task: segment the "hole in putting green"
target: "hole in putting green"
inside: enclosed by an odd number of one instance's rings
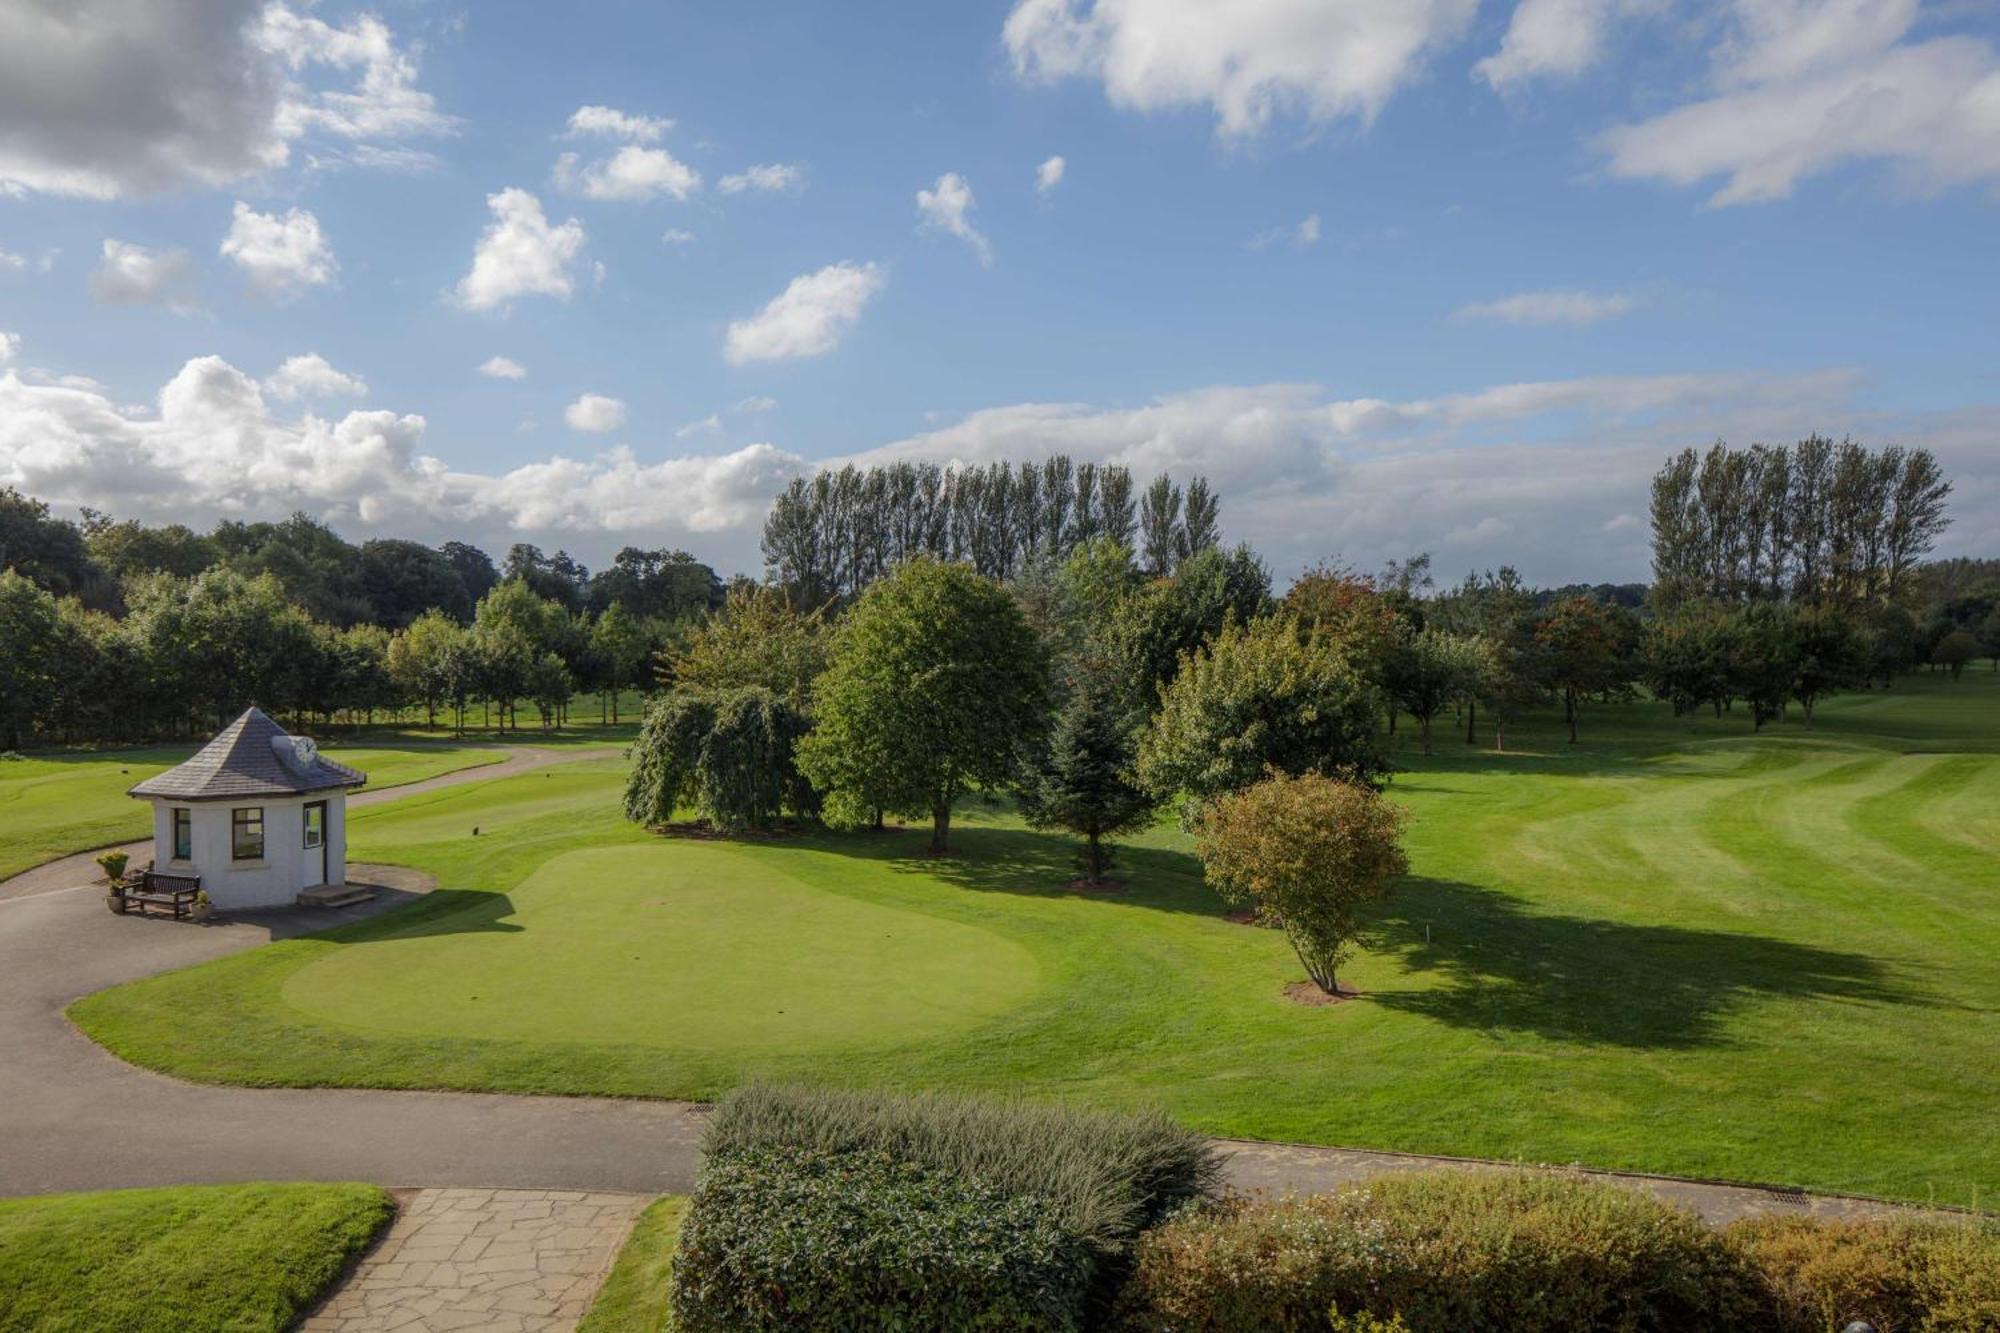
[[[1036,988],[1037,966],[1026,949],[987,930],[822,891],[725,846],[676,843],[570,852],[542,866],[513,892],[381,938],[344,946],[287,978],[282,996],[296,1010],[343,1024],[413,1035],[549,1042],[615,1042],[674,1048],[796,1050],[905,1043],[988,1020],[1024,1000]]]

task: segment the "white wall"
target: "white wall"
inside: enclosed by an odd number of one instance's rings
[[[293,905],[300,890],[317,880],[319,849],[304,849],[304,806],[310,801],[326,801],[327,883],[342,883],[345,877],[345,792],[337,789],[304,797],[185,802],[154,799],[154,868],[162,872],[198,875],[216,911]],[[261,804],[264,817],[264,857],[253,862],[232,859],[232,811]],[[191,810],[192,856],[186,860],[174,860],[172,812],[177,807]]]

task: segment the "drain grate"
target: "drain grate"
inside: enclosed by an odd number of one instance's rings
[[[1773,1188],[1765,1191],[1776,1201],[1790,1207],[1805,1208],[1809,1202],[1807,1196],[1802,1190],[1795,1188]]]

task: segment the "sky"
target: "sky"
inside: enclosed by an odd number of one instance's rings
[[[2000,555],[2000,0],[958,0],[954,3],[444,3],[427,0],[0,0],[0,480],[57,506],[197,525],[307,511],[349,535],[537,543],[598,565],[624,544],[686,547],[727,573],[756,572],[766,504],[791,476],[855,460],[1024,461],[1054,452],[1213,482],[1227,540],[1251,542],[1281,576],[1323,559],[1365,568],[1427,550],[1444,578],[1509,563],[1538,583],[1645,579],[1647,480],[1672,450],[1825,434],[1932,448],[1958,485],[1942,554]]]

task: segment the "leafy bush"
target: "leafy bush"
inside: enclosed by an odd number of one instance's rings
[[[829,1152],[823,1149],[778,1147],[743,1150],[709,1158],[694,1194],[674,1261],[673,1310],[680,1333],[756,1333],[760,1330],[883,1330],[1078,1329],[1094,1264],[1090,1246],[1063,1226],[1044,1200],[874,1151]]]
[[[1779,1333],[1816,1333],[1843,1328],[1853,1320],[1865,1320],[1884,1333],[1959,1333],[2000,1330],[2000,1232],[1990,1228],[1911,1222],[1828,1222],[1802,1217],[1765,1217],[1734,1223],[1725,1234],[1760,1274],[1774,1311],[1768,1326]]]
[[[646,825],[669,822],[677,809],[690,804],[719,828],[733,832],[768,826],[785,809],[804,816],[816,810],[816,798],[795,767],[793,750],[809,727],[804,715],[766,689],[749,687],[712,694],[665,693],[649,708],[633,748],[634,765],[629,778],[625,802],[627,818]]]
[[[1125,1252],[1138,1234],[1187,1202],[1211,1194],[1220,1179],[1221,1161],[1209,1141],[1160,1114],[1114,1115],[1040,1104],[993,1102],[942,1094],[883,1094],[844,1090],[749,1086],[720,1104],[706,1131],[705,1149],[714,1156],[778,1147],[844,1152],[877,1152],[987,1185],[1008,1195],[1041,1197],[1059,1225],[1105,1255]]]
[[[1729,1244],[1690,1214],[1626,1190],[1567,1177],[1439,1171],[1387,1177],[1345,1194],[1189,1210],[1140,1240],[1136,1267],[1120,1298],[1118,1326],[1131,1330],[1228,1331],[1325,1329],[1333,1310],[1346,1328],[1369,1327],[1362,1319],[1401,1320],[1411,1333],[1575,1331],[1715,1330],[1760,1327],[1755,1286]]]

